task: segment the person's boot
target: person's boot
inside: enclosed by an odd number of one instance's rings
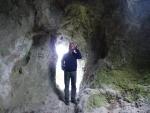
[[[68,105],[69,105],[69,100],[66,100],[65,98],[65,104]]]
[[[74,99],[72,99],[71,102],[76,105],[77,105],[77,101]]]
[[[69,105],[69,102],[67,101],[64,102],[66,103],[64,104]]]

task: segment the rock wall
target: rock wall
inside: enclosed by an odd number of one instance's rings
[[[17,0],[8,0],[6,1],[1,1],[0,6],[1,6],[0,13],[0,30],[1,28],[0,35],[0,69],[0,113],[44,113],[48,112],[51,113],[74,112],[74,108],[72,104],[70,108],[67,108],[63,102],[59,100],[53,89],[51,82],[51,78],[52,74],[50,70],[51,63],[54,63],[55,57],[52,48],[51,37],[55,30],[58,28],[61,17],[61,12],[56,9],[53,1],[46,0],[41,2],[40,0],[36,1],[32,0],[28,1],[24,0],[21,1]]]
[[[149,61],[150,53],[149,40],[150,20],[149,22],[150,15],[149,0],[113,0],[109,1],[103,0],[76,0],[78,1],[72,0],[71,1],[65,0],[42,0],[1,0],[0,7],[0,78],[0,112],[13,113],[74,113],[72,112],[81,113],[96,113],[103,112],[118,113],[120,112],[135,113],[139,112],[144,113],[149,112],[149,91],[149,77],[150,59]],[[81,90],[79,93],[78,106],[70,105],[69,107],[65,106],[63,102],[59,100],[56,90],[53,89],[52,85],[55,85],[55,66],[57,58],[54,50],[55,36],[58,33],[62,33],[70,37],[78,43],[83,53],[83,56],[87,58],[87,64],[86,64],[84,77],[81,86]]]
[[[149,37],[149,24],[150,24],[149,20],[150,14],[149,12],[150,8],[148,7],[150,3],[146,0],[115,0],[111,1],[101,0],[96,0],[92,1],[79,1],[82,3],[75,2],[71,4],[66,9],[67,21],[63,28],[71,32],[74,37],[78,34],[82,35],[85,39],[88,46],[87,56],[88,60],[85,68],[85,72],[81,87],[81,95],[79,103],[79,112],[83,113],[92,112],[90,113],[109,112],[115,113],[119,112],[123,113],[125,112],[129,113],[131,112],[135,113],[140,112],[140,113],[149,112],[149,89],[149,63]],[[100,90],[100,92],[95,95],[91,95],[89,90],[85,88],[90,88]],[[113,108],[107,107],[111,104]],[[101,90],[107,91],[102,93]],[[116,102],[115,107],[114,109],[114,103]],[[74,25],[71,23],[77,23]],[[91,110],[88,111],[89,107]],[[98,102],[97,100],[102,101]],[[87,95],[87,97],[84,96]]]
[[[10,101],[11,103],[11,95],[13,87],[11,84],[11,77],[13,69],[16,63],[25,57],[28,53],[31,47],[32,43],[31,37],[27,35],[31,28],[33,24],[33,17],[29,12],[28,15],[26,18],[22,18],[18,16],[18,13],[20,12],[16,12],[11,9],[12,5],[9,1],[7,3],[3,2],[0,4],[4,6],[1,7],[0,20],[1,20],[0,25],[1,32],[0,35],[1,42],[0,46],[1,50],[0,49],[1,65],[1,77],[0,82],[1,94],[0,98],[1,102],[1,105],[2,109],[6,107],[6,109],[10,107],[11,106]],[[8,9],[3,8],[5,7],[6,5]],[[15,13],[16,15],[18,17],[15,17]],[[9,13],[11,14],[8,14]],[[12,15],[14,16],[11,16]]]

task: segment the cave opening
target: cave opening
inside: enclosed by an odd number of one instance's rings
[[[62,36],[58,36],[56,41],[55,46],[57,56],[56,71],[56,84],[58,88],[62,91],[63,91],[65,87],[64,82],[64,72],[61,68],[61,61],[65,53],[67,53],[69,48],[69,42],[73,42],[72,41],[68,36],[64,36],[60,35]],[[76,89],[77,93],[79,92],[80,86],[84,73],[85,59],[78,59],[77,62],[77,74]],[[71,90],[71,85],[69,88],[70,88],[69,90]],[[70,86],[71,84],[71,80],[70,82]]]

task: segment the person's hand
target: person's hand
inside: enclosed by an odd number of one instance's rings
[[[77,53],[76,49],[74,49],[73,52],[76,53]]]

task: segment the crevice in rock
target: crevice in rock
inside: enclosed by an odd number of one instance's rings
[[[106,41],[106,37],[105,30],[100,27],[98,27],[96,32],[94,36],[91,38],[89,46],[90,44],[91,46],[92,52],[94,56],[94,57],[93,60],[94,58],[94,63],[98,61],[99,59],[103,59],[107,56],[108,52],[107,42]]]
[[[30,60],[31,51],[30,53],[30,50],[25,58],[26,64],[28,64]]]
[[[19,74],[22,74],[23,72],[22,68],[27,65],[30,61],[30,54],[31,54],[29,49],[29,52],[23,57],[25,58],[23,58],[15,63],[15,64],[12,70],[15,71],[17,71],[18,69]]]
[[[43,40],[44,37],[46,37],[46,34],[39,34],[34,36],[33,37],[33,46],[37,47],[43,44],[46,40],[47,39]]]
[[[19,74],[22,74],[22,68],[19,68]]]
[[[56,7],[62,9],[60,10],[65,10],[65,7],[73,1],[74,0],[56,0],[55,3]]]

